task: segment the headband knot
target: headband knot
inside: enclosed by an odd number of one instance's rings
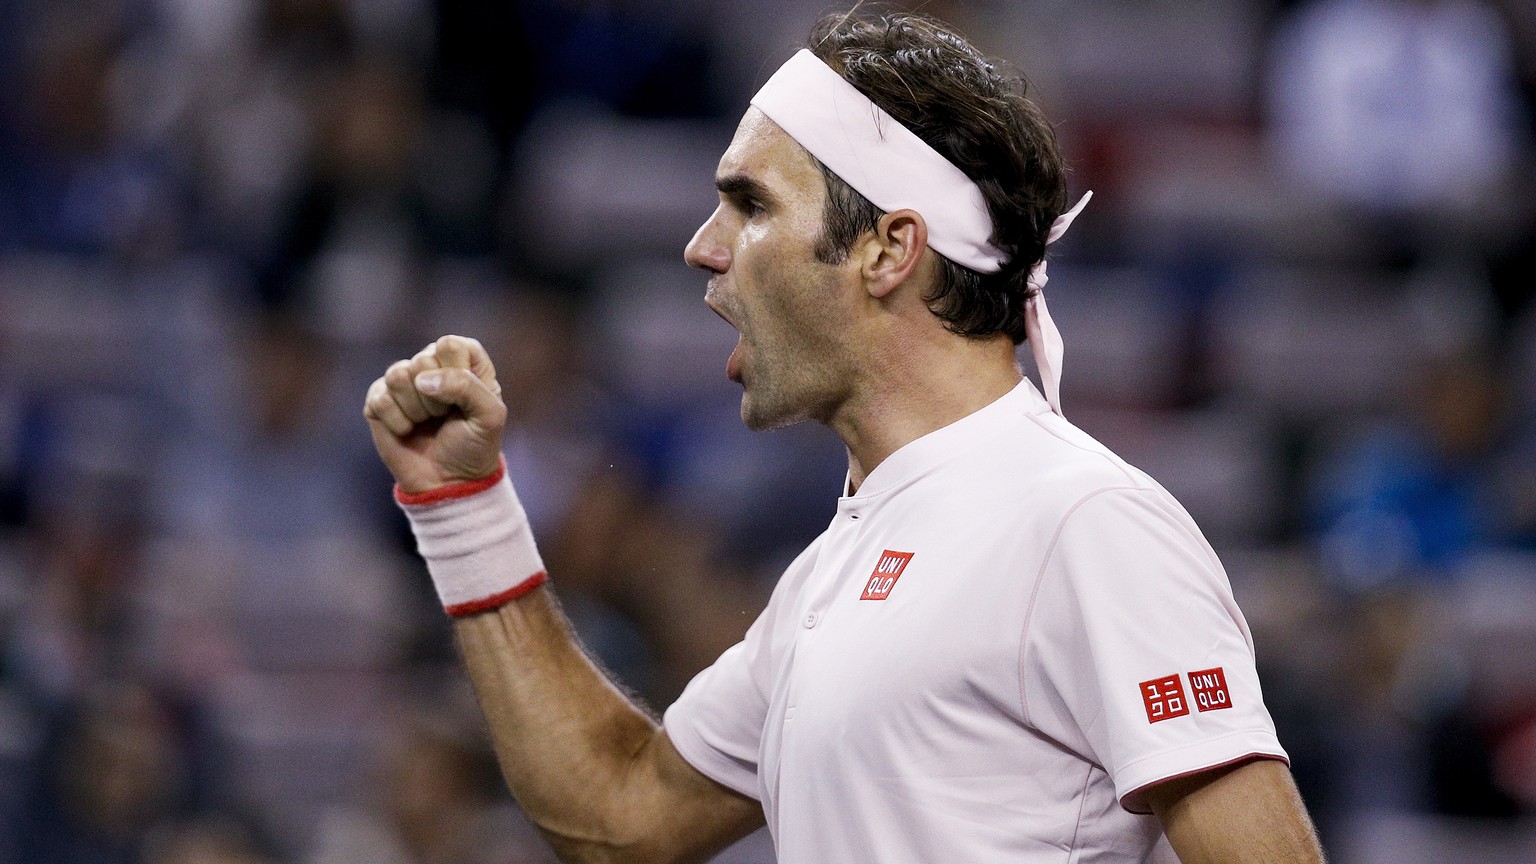
[[[1049,314],[1043,291],[1048,280],[1046,259],[1042,258],[1031,270],[1026,283],[1035,291],[1027,302],[1025,317],[1026,333],[1048,403],[1056,414],[1062,415],[1060,400],[1060,383],[1064,354],[1064,340]],[[1088,190],[1071,209],[1054,220],[1046,240],[1047,247],[1058,240],[1087,205],[1093,193]]]

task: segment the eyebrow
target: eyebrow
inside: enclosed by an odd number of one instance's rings
[[[776,202],[775,196],[761,182],[742,174],[731,174],[716,178],[715,183],[717,189],[722,196],[738,200],[750,198],[755,198],[762,204],[766,205]]]

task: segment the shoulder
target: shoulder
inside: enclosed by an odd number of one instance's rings
[[[1008,511],[1034,513],[1046,517],[1060,517],[1089,497],[1110,490],[1140,490],[1167,495],[1151,476],[1132,465],[1090,435],[1056,414],[1020,412],[990,429],[976,440],[975,445],[959,455],[955,480],[963,473],[967,485],[984,495],[991,496]]]
[[[1214,556],[1200,530],[1183,506],[1161,484],[1085,432],[1055,414],[1027,414],[1013,419],[956,460],[955,468],[941,481],[950,491],[966,495],[966,507],[974,516],[1005,525],[1023,548],[1052,559],[1062,544],[1097,547],[1112,537],[1122,548],[1178,548],[1184,555],[1210,561]]]

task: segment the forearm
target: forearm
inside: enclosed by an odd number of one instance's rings
[[[738,796],[701,776],[681,759],[654,722],[605,677],[580,648],[545,581],[545,571],[520,504],[505,477],[493,476],[424,495],[400,495],[445,610],[452,616],[466,662],[483,707],[509,787],[561,856],[568,861],[680,861],[731,835],[761,808],[743,807]]]
[[[1147,796],[1164,827],[1169,840],[1184,864],[1323,864],[1324,857],[1314,829],[1286,766],[1276,760],[1258,759],[1237,766],[1174,780],[1148,791]]]
[[[377,450],[397,481],[396,497],[407,515],[443,606],[451,617],[510,789],[565,861],[700,861],[763,822],[759,804],[706,778],[681,758],[657,724],[633,703],[583,654],[544,580],[545,570],[524,511],[496,458],[506,414],[490,359],[475,340],[446,335],[410,359],[395,363],[371,385],[363,409]]]
[[[647,807],[642,801],[624,799],[638,759],[659,733],[656,724],[624,695],[582,652],[548,588],[542,586],[523,598],[490,611],[455,619],[455,632],[478,697],[508,786],[533,822],[538,825],[565,861],[610,860],[618,850],[644,841],[634,826]]]

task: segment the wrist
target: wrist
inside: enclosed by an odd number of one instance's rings
[[[397,481],[394,488],[395,500],[402,505],[425,505],[458,498],[468,497],[488,489],[495,485],[506,473],[506,462],[504,456],[499,455],[494,470],[489,474],[478,479],[462,480],[451,480],[435,484],[430,484],[408,490],[405,485]]]
[[[532,591],[548,579],[527,518],[506,474],[504,459],[494,473],[486,478],[455,483],[416,493],[408,493],[396,487],[395,499],[409,519],[421,553],[446,613],[456,618],[495,608]]]

